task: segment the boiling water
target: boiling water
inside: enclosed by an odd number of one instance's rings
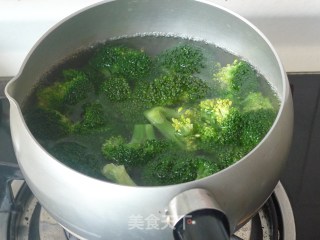
[[[61,70],[73,68],[81,70],[86,67],[88,61],[102,45],[106,44],[112,46],[125,46],[136,49],[140,49],[153,58],[168,49],[174,48],[179,45],[186,44],[193,46],[201,50],[204,56],[204,67],[201,72],[196,74],[200,78],[205,81],[210,82],[214,74],[222,67],[228,64],[232,64],[235,59],[240,58],[212,44],[209,44],[203,41],[194,41],[190,39],[173,37],[149,36],[136,36],[134,37],[129,37],[116,39],[102,44],[98,44],[65,59],[62,63],[57,65],[39,79],[39,83],[24,105],[23,109],[24,115],[32,112],[37,105],[37,99],[36,95],[37,89],[61,80]],[[76,134],[72,134],[64,138],[53,141],[46,139],[37,139],[50,153],[50,149],[59,142],[75,142],[85,146],[85,153],[88,158],[102,166],[107,163],[101,152],[101,147],[105,139],[115,134],[120,134],[129,139],[132,133],[128,128],[123,126],[116,129],[96,132],[82,135]],[[262,93],[269,98],[277,111],[279,104],[279,100],[266,79],[261,75],[257,73],[257,79],[260,83]],[[85,102],[89,102],[98,100],[102,103],[106,99],[93,93],[86,100],[75,105],[71,115],[67,116],[75,122],[81,118],[82,106]],[[81,166],[81,164],[71,164],[72,167],[84,173],[94,177],[104,179],[102,175],[96,171],[91,171],[87,165]],[[104,110],[108,119],[108,114],[110,110],[109,105],[104,105]],[[62,156],[57,156],[62,162],[70,156]],[[216,93],[212,93],[210,97],[214,97]]]

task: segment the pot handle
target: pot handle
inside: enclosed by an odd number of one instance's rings
[[[210,192],[204,189],[200,189],[196,188],[185,191],[176,196],[170,201],[168,211],[168,217],[170,224],[174,229],[173,233],[175,240],[223,240],[230,239],[229,223],[227,218]]]
[[[206,210],[202,210],[194,212],[186,216],[177,223],[174,230],[174,236],[175,240],[224,240],[231,239],[227,231],[227,227],[225,224],[225,216],[221,212],[207,209]]]

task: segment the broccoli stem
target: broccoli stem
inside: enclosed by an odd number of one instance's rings
[[[175,118],[179,117],[179,113],[176,111],[172,109],[163,107],[155,107],[153,108],[148,110],[144,112],[145,117],[149,120],[152,125],[157,128],[164,137],[173,142],[177,144],[180,148],[184,149],[186,146],[176,133],[176,132],[170,121],[168,121],[168,118]]]
[[[150,124],[135,124],[134,127],[133,134],[130,142],[128,143],[131,144],[140,144],[146,141],[147,140],[152,140],[156,138],[155,135],[153,126]]]
[[[101,171],[103,175],[104,176],[111,181],[118,184],[130,186],[137,186],[128,174],[124,166],[125,165],[116,165],[112,163],[110,164],[106,164]]]

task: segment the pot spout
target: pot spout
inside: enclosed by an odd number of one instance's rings
[[[5,88],[5,94],[10,102],[11,107],[13,102],[18,106],[16,107],[20,106],[23,101],[23,100],[22,96],[24,95],[22,90],[19,85],[19,87],[17,87],[17,83],[18,85],[21,83],[18,83],[19,77],[16,76],[8,82]],[[27,88],[24,88],[24,90],[25,92]]]

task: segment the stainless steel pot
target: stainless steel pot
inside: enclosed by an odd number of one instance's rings
[[[172,214],[171,223],[179,220],[179,214],[188,213],[188,207],[179,208],[179,201],[185,199],[181,195],[184,191],[197,189],[210,195],[212,200],[209,207],[224,213],[228,220],[228,226],[231,234],[239,225],[245,222],[255,213],[271,194],[279,179],[281,171],[284,167],[292,135],[293,115],[291,94],[285,72],[275,51],[269,42],[257,28],[241,17],[204,0],[119,0],[115,1],[106,1],[85,9],[64,20],[47,32],[33,48],[24,63],[19,73],[6,87],[6,95],[10,102],[10,123],[15,152],[21,169],[29,186],[42,205],[63,227],[85,239],[173,239],[172,230],[166,223],[171,221],[168,216]],[[208,41],[228,50],[248,60],[270,81],[281,101],[281,108],[271,129],[259,145],[241,160],[226,169],[204,179],[176,185],[157,187],[134,187],[122,186],[94,179],[66,167],[45,151],[30,132],[25,122],[20,108],[43,72],[77,50],[88,47],[95,42],[121,36],[131,36],[140,33],[157,33],[191,37]],[[201,209],[206,207],[206,201],[193,201],[194,206]],[[156,221],[159,228],[148,226],[147,219]]]

